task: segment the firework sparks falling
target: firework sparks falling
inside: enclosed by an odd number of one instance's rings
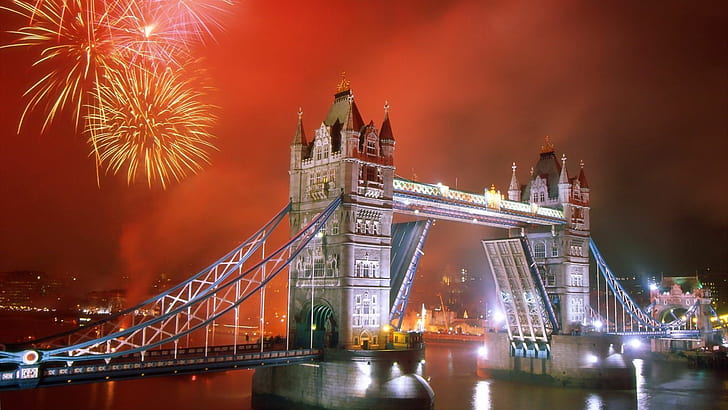
[[[161,1],[139,1],[129,0],[124,3],[116,3],[116,13],[119,17],[114,29],[114,44],[118,51],[125,54],[130,63],[145,59],[157,60],[162,63],[171,64],[178,64],[178,60],[185,61],[189,59],[189,34],[184,32],[177,15],[170,13],[169,7]]]
[[[162,0],[171,11],[179,25],[181,31],[195,36],[198,40],[203,41],[207,38],[214,39],[213,33],[213,29],[222,29],[219,19],[222,15],[226,14],[233,3],[231,0]]]
[[[201,163],[209,163],[208,149],[215,149],[210,141],[212,137],[210,131],[216,119],[211,106],[204,103],[205,93],[197,88],[187,71],[187,67],[178,68],[164,67],[157,64],[151,64],[146,67],[138,65],[126,66],[110,72],[106,81],[99,85],[99,99],[89,107],[87,126],[90,142],[96,147],[100,160],[106,171],[115,174],[125,169],[128,183],[133,183],[143,172],[150,188],[156,181],[164,187],[174,178],[179,181],[190,173],[201,169]]]
[[[116,56],[113,52],[112,35],[104,21],[109,17],[105,10],[98,10],[92,0],[74,0],[61,3],[47,0],[42,2],[15,0],[16,9],[7,9],[27,18],[32,24],[11,32],[18,36],[18,41],[4,47],[37,47],[42,50],[33,65],[46,73],[23,94],[30,99],[20,118],[19,129],[28,113],[43,105],[47,114],[42,126],[43,132],[59,112],[67,108],[71,109],[77,128],[85,96],[99,80],[105,68]]]

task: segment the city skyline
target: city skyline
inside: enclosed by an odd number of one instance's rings
[[[727,91],[728,54],[723,36],[728,14],[725,5],[664,3],[658,8],[646,4],[558,2],[553,8],[521,2],[483,5],[470,1],[345,4],[322,2],[289,5],[284,11],[269,2],[242,2],[223,21],[224,31],[197,53],[206,58],[221,116],[214,130],[218,150],[203,171],[163,190],[139,184],[127,187],[125,178],[102,175],[97,187],[95,164],[84,138],[74,131],[71,119],[60,120],[42,135],[35,115],[18,136],[15,131],[24,103],[21,96],[32,80],[28,50],[3,49],[0,130],[4,143],[0,164],[0,186],[3,192],[0,271],[27,270],[76,273],[90,283],[111,287],[122,274],[144,283],[164,272],[183,280],[221,256],[265,222],[287,199],[289,147],[301,106],[305,131],[311,135],[323,119],[344,70],[365,120],[381,124],[387,100],[396,143],[395,160],[398,175],[478,193],[494,184],[505,194],[515,160],[520,183],[525,182],[547,134],[560,154],[566,154],[569,173],[575,175],[582,159],[592,192],[592,234],[614,271],[619,273],[688,275],[706,269],[728,272],[728,194],[721,186],[728,176],[722,156],[728,149]],[[469,267],[485,264],[480,238],[507,235],[503,231],[469,228],[438,221],[426,243],[420,269],[439,281],[439,268],[457,259]],[[3,45],[12,40],[5,32],[17,19],[1,12]]]

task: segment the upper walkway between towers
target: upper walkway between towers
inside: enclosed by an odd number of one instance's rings
[[[393,208],[397,213],[415,215],[420,217],[449,220],[502,228],[513,228],[524,227],[530,224],[541,225],[559,225],[567,223],[562,210],[540,206],[533,204],[503,199],[500,193],[493,188],[481,194],[477,194],[453,189],[440,183],[436,184],[430,184],[399,178],[393,178]]]

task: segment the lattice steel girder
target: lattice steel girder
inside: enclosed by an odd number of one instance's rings
[[[294,236],[272,253],[248,268],[244,268],[243,264],[279,224],[290,208],[290,204],[248,241],[205,270],[170,290],[134,307],[103,321],[91,324],[86,327],[58,335],[55,339],[45,338],[39,348],[41,362],[58,361],[70,362],[88,360],[108,359],[131,353],[142,352],[167,343],[171,343],[192,332],[207,326],[258,292],[296,257],[314,237],[341,203],[342,198],[338,198]],[[164,312],[160,315],[150,315],[128,328],[121,327],[125,315],[133,317],[141,309],[152,312]],[[21,363],[23,352],[0,352],[0,362]],[[44,346],[61,346],[43,349]]]
[[[683,318],[667,323],[662,323],[658,321],[649,314],[639,307],[623,288],[606,263],[603,257],[599,251],[594,241],[590,239],[589,245],[596,262],[598,270],[601,274],[617,299],[630,316],[641,324],[649,329],[665,330],[672,329],[685,325],[689,319],[693,317],[698,311],[700,302],[699,301],[690,308],[685,314]]]
[[[527,268],[533,263],[529,259],[530,255],[521,238],[488,240],[483,241],[484,249],[496,284],[497,292],[501,297],[502,308],[506,314],[508,332],[511,340],[527,340],[548,342],[550,332],[555,326],[548,319],[546,304],[536,283],[540,278],[537,273],[532,272]]]

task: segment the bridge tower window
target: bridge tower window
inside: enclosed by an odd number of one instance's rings
[[[371,139],[368,139],[367,142],[367,154],[370,155],[376,155],[377,153],[376,145],[376,141]]]
[[[581,298],[571,298],[570,301],[570,322],[583,322],[585,315],[584,300]]]
[[[325,266],[324,259],[322,258],[316,258],[314,262],[314,273],[315,277],[323,277],[325,273]]]
[[[546,257],[545,244],[542,242],[536,242],[534,245],[534,254],[535,258],[544,258]]]
[[[583,242],[579,240],[573,240],[575,241],[571,241],[570,248],[570,254],[573,256],[584,256],[583,253]]]

